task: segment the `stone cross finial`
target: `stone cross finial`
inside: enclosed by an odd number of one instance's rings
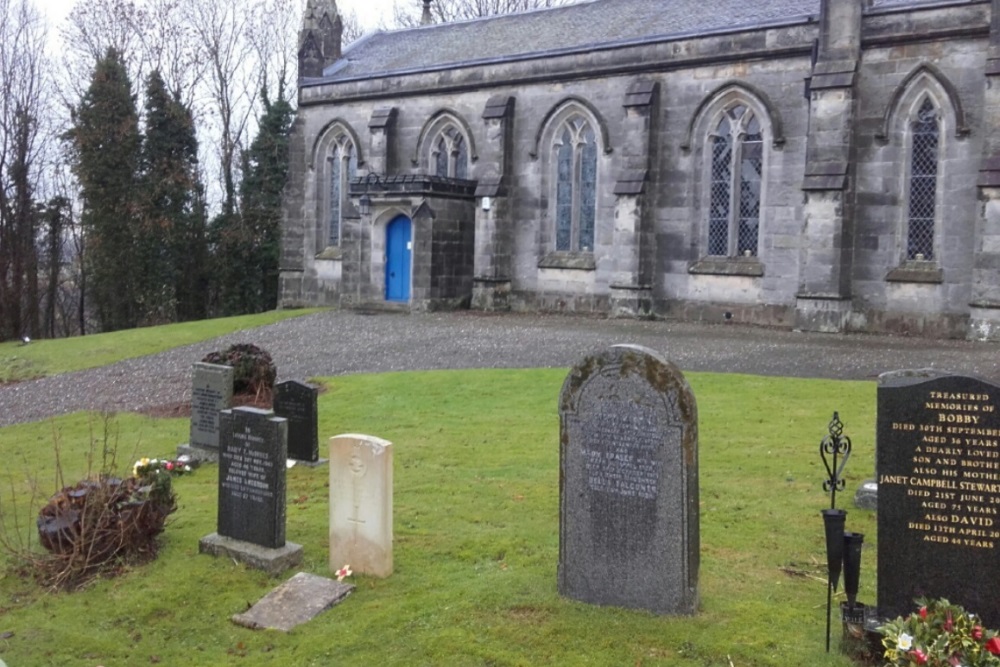
[[[433,23],[430,6],[431,6],[431,0],[423,0],[423,11],[421,21],[421,25],[429,25]]]

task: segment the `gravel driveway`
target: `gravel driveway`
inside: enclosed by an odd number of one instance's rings
[[[123,361],[109,366],[0,387],[0,426],[81,410],[139,410],[189,401],[191,364],[210,352],[238,342],[252,342],[270,351],[276,363],[280,379],[305,379],[315,376],[422,369],[568,367],[588,353],[615,343],[635,343],[658,350],[683,370],[844,379],[874,379],[880,372],[905,368],[935,367],[1000,382],[1000,357],[996,344],[880,336],[814,334],[731,325],[712,325],[663,321],[608,320],[595,318],[529,314],[487,314],[472,312],[413,314],[365,314],[343,311],[325,311],[144,357]]]

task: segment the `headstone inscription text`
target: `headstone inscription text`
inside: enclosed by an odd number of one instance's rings
[[[273,408],[275,415],[288,419],[288,456],[292,459],[309,462],[317,462],[319,458],[318,431],[318,392],[316,387],[296,380],[289,380],[277,384],[274,389]]]
[[[881,375],[878,391],[877,446],[878,495],[878,614],[889,618],[913,612],[915,597],[944,597],[977,613],[990,626],[1000,625],[1000,601],[984,583],[1000,568],[1000,416],[997,412],[1000,387],[975,378],[950,375],[935,371],[902,371]]]
[[[218,533],[223,536],[271,548],[279,548],[285,545],[285,484],[287,451],[286,447],[287,427],[286,420],[274,416],[271,411],[244,407],[221,412],[222,440],[219,459]]]
[[[231,407],[232,402],[234,369],[229,366],[198,362],[193,365],[191,405],[190,442],[191,446],[215,449],[219,448],[219,412]]]
[[[658,613],[690,614],[696,611],[699,550],[697,455],[697,412],[693,395],[679,370],[650,349],[621,345],[584,359],[569,372],[560,397],[561,437],[560,548],[558,582],[560,594],[589,603],[645,609]]]

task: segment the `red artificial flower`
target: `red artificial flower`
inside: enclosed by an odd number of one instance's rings
[[[1000,655],[1000,637],[994,636],[987,642],[985,646],[987,650],[991,653],[995,655]]]
[[[978,640],[982,639],[983,634],[983,630],[981,626],[977,625],[972,628],[971,635],[973,639]]]
[[[173,462],[168,461],[165,465],[165,467],[168,471],[172,471],[173,470],[175,466],[174,466]]]
[[[910,653],[918,664],[922,665],[928,663],[928,658],[921,650],[917,649],[913,649]]]
[[[928,615],[928,611],[926,606],[922,606],[919,611],[919,614],[922,619],[926,619]]]

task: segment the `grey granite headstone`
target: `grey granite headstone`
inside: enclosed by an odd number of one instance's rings
[[[189,448],[182,448],[179,453],[188,454],[200,459],[215,460],[219,446],[219,412],[232,406],[234,369],[229,366],[199,362],[193,364]]]
[[[285,541],[286,496],[287,421],[274,416],[272,411],[249,407],[239,407],[220,412],[221,444],[219,454],[218,532],[203,539],[200,546],[202,552],[230,555],[254,567],[275,573],[297,563],[294,557],[288,558],[289,551],[296,552],[301,561],[301,547]],[[275,561],[273,567],[267,564],[269,560]]]
[[[299,461],[314,463],[319,462],[318,441],[318,391],[316,387],[296,380],[290,380],[275,384],[273,398],[273,409],[276,415],[288,419],[288,458]]]
[[[586,603],[644,609],[663,614],[694,614],[698,605],[699,518],[697,409],[695,399],[681,371],[654,351],[638,346],[618,345],[578,362],[565,380],[560,397],[560,535],[558,585],[560,594]]]
[[[914,612],[915,597],[945,598],[978,614],[988,628],[1000,625],[1000,598],[989,583],[1000,569],[1000,410],[1000,386],[979,379],[930,371],[904,371],[880,376],[877,401],[878,543],[878,614],[885,619]]]
[[[236,624],[254,629],[273,629],[287,632],[299,625],[306,622],[345,599],[355,589],[353,585],[307,573],[300,572],[269,593],[244,613],[234,615],[232,619]]]

